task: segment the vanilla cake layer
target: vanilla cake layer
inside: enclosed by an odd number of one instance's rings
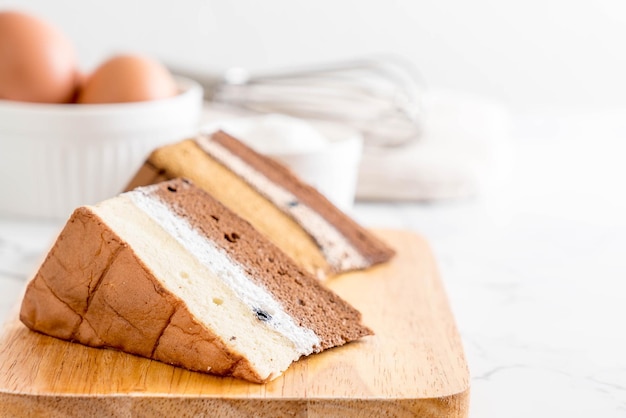
[[[271,380],[282,373],[291,363],[299,358],[372,333],[360,321],[360,314],[311,276],[301,271],[282,253],[249,225],[198,188],[183,180],[174,180],[131,191],[92,207],[78,208],[69,221],[37,274],[28,287],[22,304],[21,319],[30,328],[57,337],[97,347],[110,347],[199,371],[222,375],[230,375],[256,382]]]
[[[393,251],[338,209],[315,189],[303,183],[289,170],[275,161],[259,154],[224,132],[218,132],[212,135],[205,135],[155,150],[131,182],[129,188],[177,177],[188,177],[250,223],[308,271],[320,278],[346,271],[363,269],[392,258]]]

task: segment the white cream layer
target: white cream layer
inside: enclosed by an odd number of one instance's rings
[[[272,378],[277,376],[302,355],[310,354],[321,341],[312,330],[297,326],[276,300],[262,288],[253,283],[239,265],[235,264],[228,256],[199,234],[185,221],[174,215],[167,206],[155,197],[134,190],[90,208],[112,229],[133,248],[134,252],[142,259],[166,288],[183,300],[192,314],[201,322],[207,325],[232,351],[246,357],[262,378]],[[253,308],[263,309],[273,317],[270,321],[259,321]]]
[[[281,304],[269,293],[251,279],[244,269],[211,241],[201,235],[184,219],[173,213],[166,204],[149,192],[158,186],[150,186],[128,193],[128,196],[138,208],[143,211],[158,224],[203,265],[224,282],[235,292],[242,302],[250,307],[250,311],[254,314],[254,309],[260,309],[270,314],[272,318],[259,324],[267,324],[293,342],[299,355],[307,355],[313,352],[315,346],[319,345],[320,340],[312,330],[297,325],[289,314],[284,311]]]
[[[196,141],[202,149],[243,179],[258,192],[280,209],[284,213],[290,216],[315,240],[331,267],[338,271],[367,268],[370,264],[343,235],[321,215],[298,200],[296,196],[287,190],[273,182],[260,172],[252,167],[243,160],[215,141],[206,136],[199,136]]]

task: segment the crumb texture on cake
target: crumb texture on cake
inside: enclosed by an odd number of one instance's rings
[[[295,265],[290,259],[249,225],[203,191],[187,181],[177,179],[128,192],[95,206],[78,208],[73,214],[33,280],[29,284],[22,303],[20,318],[31,329],[56,337],[95,347],[109,347],[198,371],[262,382],[275,378],[302,356],[343,344],[371,333],[361,322],[360,313]]]
[[[163,147],[154,151],[128,187],[149,184],[165,178],[188,177],[248,221],[307,270],[320,278],[345,271],[362,269],[390,260],[394,251],[337,208],[314,188],[302,182],[288,169],[279,163],[256,152],[238,140],[223,132],[218,132],[211,135],[201,135],[196,138]]]

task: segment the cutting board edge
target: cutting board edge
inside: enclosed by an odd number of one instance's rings
[[[26,410],[34,416],[58,417],[75,416],[126,416],[136,416],[140,411],[143,416],[154,414],[161,416],[176,416],[179,412],[203,414],[208,410],[222,411],[223,415],[215,413],[214,417],[230,417],[233,413],[246,415],[253,414],[258,418],[273,417],[280,415],[315,416],[330,416],[339,414],[345,418],[355,417],[388,415],[397,416],[419,416],[425,418],[434,418],[444,416],[448,418],[467,418],[469,409],[469,388],[461,393],[443,397],[415,399],[406,398],[396,399],[361,399],[347,398],[337,399],[265,398],[238,398],[189,395],[174,396],[163,394],[130,393],[126,394],[90,395],[78,395],[66,394],[62,395],[42,394],[34,395],[0,391],[0,401],[6,414],[18,416]]]

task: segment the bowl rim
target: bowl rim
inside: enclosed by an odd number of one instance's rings
[[[178,95],[165,99],[148,101],[111,104],[36,104],[7,101],[0,103],[0,145],[6,145],[18,141],[50,141],[54,138],[64,143],[71,144],[83,141],[86,136],[97,138],[106,135],[116,135],[122,132],[136,132],[148,129],[169,129],[173,126],[177,126],[199,117],[203,106],[203,90],[200,84],[193,80],[184,78],[175,78],[182,92]]]
[[[43,113],[49,114],[53,113],[58,114],[79,114],[84,115],[96,113],[106,113],[127,112],[135,110],[142,110],[150,106],[158,107],[171,105],[179,101],[184,101],[190,96],[203,95],[203,89],[200,83],[190,78],[178,76],[173,76],[176,83],[179,88],[180,92],[174,96],[161,99],[133,102],[113,103],[91,104],[67,103],[46,103],[26,102],[0,99],[0,113],[4,111]]]

